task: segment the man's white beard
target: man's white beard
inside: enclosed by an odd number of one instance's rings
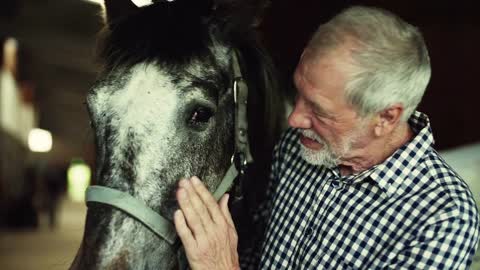
[[[301,143],[301,155],[304,160],[311,164],[316,165],[323,165],[330,168],[338,165],[341,157],[351,150],[353,141],[353,136],[347,136],[341,143],[339,151],[334,151],[331,146],[327,143],[321,138],[315,132],[311,130],[301,130],[302,135],[306,137],[314,140],[319,143],[323,145],[321,150],[315,150],[308,148]]]

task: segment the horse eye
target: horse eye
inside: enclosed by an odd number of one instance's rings
[[[197,107],[192,113],[189,120],[189,123],[194,125],[199,124],[203,124],[208,122],[213,115],[213,111],[211,109],[204,107]]]

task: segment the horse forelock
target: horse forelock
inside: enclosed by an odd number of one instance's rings
[[[194,58],[205,57],[212,53],[212,48],[225,47],[233,48],[242,43],[247,43],[255,39],[255,22],[268,1],[246,0],[177,0],[172,2],[158,1],[153,5],[139,9],[139,11],[124,17],[106,26],[99,36],[98,56],[107,71],[123,66],[130,67],[141,62],[160,62],[166,65],[176,66],[188,63]]]
[[[100,85],[89,97],[89,104],[96,132],[101,132],[96,136],[102,138],[102,143],[109,157],[101,159],[110,162],[106,164],[98,164],[102,167],[109,167],[108,171],[104,169],[99,178],[110,182],[115,185],[119,180],[127,183],[134,179],[141,184],[151,174],[152,162],[159,164],[165,163],[169,153],[168,146],[173,144],[174,135],[172,126],[175,121],[175,109],[178,102],[178,96],[175,90],[176,86],[170,76],[154,65],[138,64],[127,73],[123,74],[124,79],[128,78],[123,84],[108,84]],[[142,141],[159,148],[162,154],[157,151],[153,152],[138,143]],[[150,137],[152,133],[156,134],[155,140]]]

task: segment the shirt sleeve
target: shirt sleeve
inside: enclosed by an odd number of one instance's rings
[[[479,217],[475,204],[469,204],[457,207],[452,207],[445,211],[436,215],[428,220],[427,224],[420,229],[415,239],[412,239],[411,244],[400,252],[394,259],[390,269],[468,269],[472,262],[473,257],[477,248],[479,239]]]

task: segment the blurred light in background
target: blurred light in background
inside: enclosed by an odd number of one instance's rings
[[[4,49],[4,60],[3,64],[5,69],[15,72],[16,72],[17,66],[16,68],[17,62],[17,57],[18,43],[16,39],[11,37],[10,37],[5,40],[3,51]]]
[[[95,3],[101,5],[103,5],[104,1],[105,0],[86,0],[84,1]]]
[[[132,0],[130,1],[138,7],[140,7],[147,6],[153,4],[153,1],[151,0]],[[88,2],[92,2],[101,5],[103,5],[104,1],[105,0],[85,0]],[[168,2],[172,2],[176,0],[174,0],[165,0]]]
[[[50,132],[46,130],[35,128],[30,131],[28,137],[28,145],[31,151],[34,152],[49,152],[52,148],[52,136]]]
[[[91,175],[91,169],[83,160],[79,159],[73,159],[68,169],[67,174],[67,191],[69,199],[76,202],[84,202],[85,198],[85,192],[90,183]]]
[[[153,4],[153,1],[151,0],[130,0],[138,7],[140,7],[149,5]],[[172,1],[168,0],[166,0],[170,2]]]

